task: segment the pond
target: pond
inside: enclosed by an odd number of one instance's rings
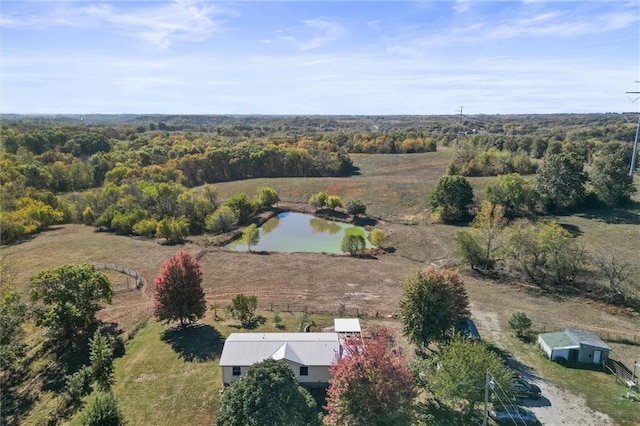
[[[252,251],[266,251],[291,253],[296,252],[306,252],[342,254],[341,243],[347,229],[351,232],[359,232],[365,239],[367,248],[373,247],[367,239],[366,229],[345,223],[322,219],[309,214],[290,212],[283,212],[266,221],[259,229],[260,233],[259,244],[250,246]],[[229,250],[240,251],[248,251],[248,246],[236,240],[226,246]]]

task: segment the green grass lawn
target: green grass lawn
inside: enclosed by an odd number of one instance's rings
[[[218,364],[225,337],[234,332],[298,332],[301,324],[316,323],[312,331],[319,331],[322,327],[332,324],[333,317],[311,314],[303,320],[302,314],[280,313],[282,328],[277,328],[273,320],[274,312],[260,312],[265,318],[265,323],[252,330],[239,329],[237,321],[229,319],[214,322],[211,314],[195,326],[180,330],[160,324],[151,318],[126,346],[125,355],[115,361],[115,382],[113,388],[129,425],[213,425],[221,396],[221,372]],[[72,425],[80,424],[80,412],[71,421]],[[89,396],[86,401],[90,401],[93,396]]]

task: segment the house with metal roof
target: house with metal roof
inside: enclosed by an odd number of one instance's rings
[[[222,380],[225,385],[237,380],[243,376],[251,365],[269,358],[283,361],[289,365],[300,383],[310,386],[326,386],[331,377],[329,368],[340,355],[340,347],[339,338],[336,333],[231,333],[225,342],[219,364],[222,370]]]
[[[608,358],[609,353],[611,349],[599,338],[594,334],[588,331],[571,328],[567,328],[561,332],[538,334],[538,342],[545,354],[553,361],[566,361],[574,363],[592,363],[599,364],[605,362]]]

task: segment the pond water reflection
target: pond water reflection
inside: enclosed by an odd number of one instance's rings
[[[366,238],[366,232],[364,228],[345,223],[327,220],[303,213],[289,212],[283,212],[265,222],[260,228],[260,239],[258,244],[251,246],[252,251],[295,252],[335,253],[341,254],[340,246],[346,229],[355,229],[364,237],[368,248],[372,247],[370,243]],[[227,245],[228,249],[236,251],[248,251],[247,245],[235,241]]]

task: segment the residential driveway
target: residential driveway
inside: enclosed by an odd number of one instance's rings
[[[524,400],[521,405],[527,407],[535,413],[542,425],[549,426],[613,426],[615,423],[605,414],[588,408],[584,399],[580,397],[562,390],[541,380],[531,380],[541,388],[542,396],[540,400]]]
[[[615,424],[606,414],[590,409],[583,398],[562,390],[538,377],[534,377],[526,371],[520,371],[526,379],[536,384],[541,388],[542,398],[538,400],[527,400],[521,401],[521,405],[531,409],[536,415],[542,425],[549,426],[614,426]],[[478,321],[477,325],[481,330],[481,334],[488,333],[493,341],[499,344],[504,337],[496,312],[474,310],[472,305],[473,316]]]

